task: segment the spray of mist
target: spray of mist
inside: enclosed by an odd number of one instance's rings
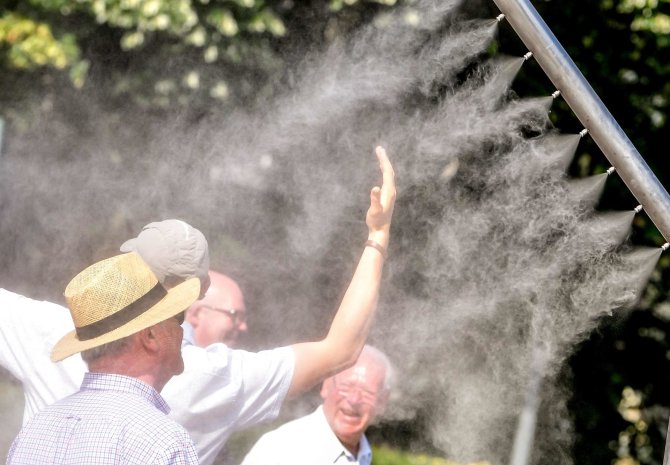
[[[379,179],[373,145],[385,144],[396,169],[399,193],[383,292],[371,342],[386,352],[398,368],[399,384],[389,418],[408,419],[420,412],[427,417],[428,439],[448,457],[462,461],[508,463],[517,419],[535,379],[542,387],[542,432],[534,448],[538,463],[570,464],[570,427],[565,405],[567,388],[555,378],[566,356],[601,318],[636,302],[661,250],[632,249],[625,242],[634,212],[597,213],[594,209],[605,182],[602,176],[572,182],[564,173],[580,140],[578,135],[560,135],[547,120],[551,98],[517,99],[508,90],[523,62],[522,58],[483,59],[497,29],[495,20],[462,18],[457,1],[424,1],[379,17],[353,36],[338,40],[322,53],[308,55],[291,73],[290,85],[258,105],[192,121],[155,119],[121,111],[105,113],[95,100],[68,102],[69,114],[53,111],[56,95],[35,104],[31,121],[14,131],[0,162],[2,286],[56,300],[70,277],[89,262],[116,253],[118,245],[150,221],[172,217],[185,219],[203,231],[209,240],[213,266],[241,281],[251,314],[252,345],[264,348],[323,336],[363,246],[369,189]]]

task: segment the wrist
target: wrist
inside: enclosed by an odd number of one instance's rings
[[[373,231],[369,231],[367,240],[377,243],[385,249],[389,248],[388,247],[389,239],[389,234],[388,230],[377,230]]]
[[[374,249],[381,254],[382,258],[385,259],[387,258],[387,252],[386,247],[383,246],[374,240],[368,239],[365,243],[365,247],[369,247]]]

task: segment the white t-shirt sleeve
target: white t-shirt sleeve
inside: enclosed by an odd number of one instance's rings
[[[26,402],[24,414],[24,423],[44,407],[76,391],[79,387],[86,367],[80,357],[72,357],[56,364],[50,361],[51,350],[56,342],[74,327],[68,309],[50,302],[34,300],[0,288],[0,364],[22,383]]]
[[[244,458],[240,465],[280,465],[283,452],[287,446],[287,444],[282,445],[277,443],[277,436],[273,430],[261,436]]]
[[[212,463],[232,432],[276,418],[290,386],[294,371],[295,355],[291,346],[254,353],[241,350],[233,350],[220,343],[201,348],[186,343],[182,348],[185,369],[182,374],[171,379],[161,393],[171,408],[170,415],[188,430],[196,446],[202,464]]]
[[[261,351],[257,353],[235,350],[235,364],[237,373],[242,373],[242,396],[244,400],[244,408],[240,409],[240,414],[236,423],[236,430],[247,428],[262,422],[273,420],[277,417],[292,381],[295,365],[295,353],[291,346],[272,350]]]

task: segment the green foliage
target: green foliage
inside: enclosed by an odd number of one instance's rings
[[[145,65],[135,73],[125,69],[111,69],[112,92],[123,97],[130,96],[136,101],[149,106],[166,106],[194,101],[199,98],[224,100],[230,96],[230,85],[225,75],[237,75],[240,66],[268,76],[277,70],[278,57],[267,39],[283,37],[287,31],[284,21],[278,11],[261,0],[30,0],[27,4],[19,3],[14,11],[6,11],[0,19],[0,52],[4,57],[4,67],[10,72],[21,69],[30,71],[42,66],[67,72],[74,86],[83,86],[92,63],[85,56],[90,49],[95,56],[97,46],[104,48],[107,61],[132,64],[137,59]]]
[[[632,31],[648,31],[653,33],[659,35],[658,39],[660,40],[659,45],[667,46],[667,37],[661,36],[670,34],[670,16],[660,11],[663,3],[669,3],[666,1],[660,0],[623,0],[617,6],[618,11],[624,13],[634,13],[635,17],[631,24]]]
[[[622,81],[632,84],[652,84],[652,76],[664,79],[666,83],[670,77],[670,64],[667,59],[663,59],[670,51],[670,15],[663,11],[670,9],[670,3],[666,0],[620,0],[617,4],[607,0],[603,2],[603,10],[615,10],[623,21],[622,25],[631,31],[631,50],[626,54],[632,65],[619,69],[619,77]],[[666,125],[668,104],[670,97],[670,85],[659,85],[653,92],[632,96],[634,105],[647,115],[651,124],[656,127],[661,128]]]
[[[347,0],[338,6],[336,1],[321,0],[308,7],[290,2],[258,0],[19,0],[13,7],[2,12],[0,18],[0,54],[6,72],[34,71],[40,68],[67,75],[76,88],[86,84],[124,103],[129,99],[144,107],[206,106],[214,102],[220,104],[240,102],[265,94],[285,68],[283,55],[277,44],[281,42],[299,41],[304,38],[300,34],[289,39],[290,24],[302,21],[301,12],[311,9],[308,37],[323,39],[323,30],[330,16],[341,14],[340,10],[354,9],[364,11],[367,6],[393,5],[396,0]],[[346,17],[348,22],[355,22],[362,17],[355,13]]]
[[[373,456],[372,465],[461,465],[459,463],[443,458],[422,454],[413,454],[396,450],[386,446],[373,446]],[[488,465],[488,462],[477,462],[466,465]]]
[[[352,6],[359,2],[359,0],[330,0],[329,6],[332,11],[338,11],[342,9],[347,6]],[[396,4],[396,0],[367,0],[372,3],[377,3],[388,6],[392,6]]]
[[[33,69],[45,66],[50,66],[61,70],[69,66],[73,66],[79,63],[79,51],[75,37],[71,34],[66,34],[59,38],[54,37],[52,30],[49,24],[36,21],[18,14],[10,13],[0,17],[0,48],[4,53],[7,65],[11,68],[26,69]]]
[[[644,404],[646,395],[628,386],[623,389],[618,408],[620,415],[629,425],[619,433],[616,449],[618,458],[614,461],[614,465],[634,465],[655,463],[653,442],[649,429],[650,425],[666,420],[669,412],[664,408],[647,408]]]

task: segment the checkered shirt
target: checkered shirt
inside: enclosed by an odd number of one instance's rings
[[[80,391],[42,410],[23,428],[13,443],[8,455],[7,465],[40,464],[79,465],[147,465],[154,464],[177,465],[198,464],[198,458],[192,442],[185,429],[165,415],[170,409],[158,392],[150,386],[134,378],[114,374],[86,373]]]

